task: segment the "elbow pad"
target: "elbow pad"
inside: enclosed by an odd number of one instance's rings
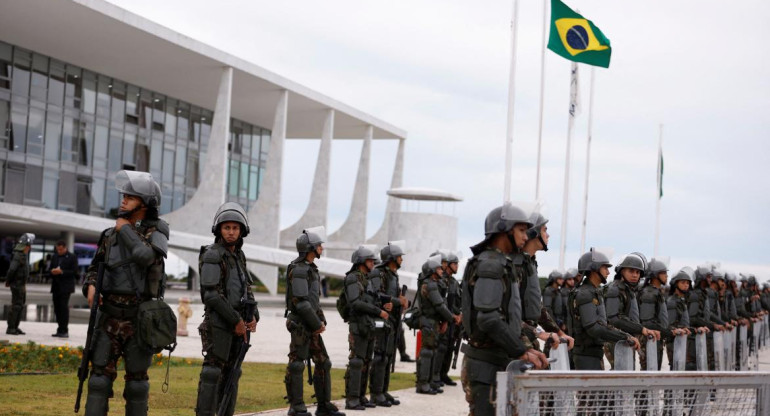
[[[476,319],[479,328],[494,340],[495,344],[505,350],[509,357],[520,357],[526,350],[520,336],[521,332],[519,328],[519,334],[515,334],[513,330],[504,323],[500,317],[499,313],[495,311],[489,312],[478,312]]]
[[[318,330],[321,326],[322,322],[313,309],[310,303],[306,301],[302,301],[296,304],[296,308],[297,312],[304,323],[306,325],[313,331]]]

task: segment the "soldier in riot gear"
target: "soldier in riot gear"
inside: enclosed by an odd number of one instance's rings
[[[673,342],[673,337],[686,332],[677,328],[670,328],[668,321],[668,310],[663,290],[668,280],[668,260],[653,258],[647,266],[645,284],[638,297],[640,321],[641,325],[652,330],[657,331],[661,334],[660,340],[657,344],[657,362],[659,371],[662,361],[662,355],[665,343]],[[647,361],[646,340],[640,339],[641,346],[640,365],[642,370],[647,370]]]
[[[605,309],[605,300],[599,288],[599,284],[606,283],[606,279],[609,274],[610,260],[608,255],[591,247],[591,250],[580,257],[577,270],[585,276],[582,283],[575,290],[570,293],[567,316],[568,326],[575,339],[574,356],[576,370],[603,370],[602,347],[605,342],[614,343],[618,341],[627,340],[637,351],[640,347],[637,338],[622,330],[615,327],[607,322],[607,313]]]
[[[567,316],[569,297],[570,292],[574,290],[576,286],[582,279],[582,275],[579,273],[577,268],[569,268],[564,274],[565,279],[560,291],[563,306],[562,306],[565,317],[563,324],[561,326],[561,330],[568,335],[575,336],[569,332],[566,322],[567,322]],[[574,370],[575,368],[573,356],[574,352],[574,348],[568,351],[570,365],[570,369]],[[574,347],[574,340],[573,345]]]
[[[690,318],[688,311],[687,297],[692,285],[692,281],[694,273],[691,268],[685,267],[679,271],[670,281],[670,291],[666,301],[666,305],[668,317],[668,330],[675,336],[684,333],[689,336],[692,332]],[[694,340],[688,343],[686,361],[686,370],[695,370]],[[673,361],[674,343],[672,342],[666,344],[666,350],[669,364],[673,370]],[[693,329],[699,332],[707,332],[708,328],[702,327]]]
[[[323,226],[305,229],[297,238],[296,245],[299,256],[287,266],[286,324],[291,336],[289,359],[285,379],[288,400],[290,405],[288,414],[295,416],[309,416],[303,397],[303,378],[306,360],[312,358],[315,368],[312,380],[318,405],[315,416],[344,416],[331,401],[331,362],[320,334],[325,331],[327,322],[320,305],[320,276],[314,261],[322,256],[326,234]]]
[[[492,210],[485,219],[485,240],[470,248],[474,255],[467,263],[462,282],[462,294],[463,326],[469,341],[463,347],[464,356],[461,375],[462,383],[471,414],[477,416],[485,416],[494,414],[494,407],[490,401],[490,394],[496,386],[495,372],[504,371],[510,361],[518,359],[533,363],[537,369],[547,367],[546,355],[533,349],[521,332],[522,319],[519,287],[520,275],[515,271],[511,255],[522,250],[527,239],[527,229],[532,228],[531,212],[509,203]]]
[[[437,345],[433,359],[432,364],[435,368],[431,369],[431,384],[438,390],[446,384],[441,379],[441,368],[450,348],[449,345],[449,336],[452,328],[448,326],[453,324],[449,321],[447,330],[437,334]],[[450,308],[450,312],[454,313],[451,309],[449,292],[450,278],[448,268],[448,262],[449,250],[439,249],[431,254],[430,257],[439,256],[441,261],[442,274],[440,278],[437,282],[438,289],[448,308]]]
[[[251,288],[252,280],[246,266],[245,256],[242,250],[243,240],[250,232],[245,210],[236,202],[228,202],[220,206],[214,218],[212,229],[215,239],[214,244],[202,248],[199,267],[201,299],[205,307],[204,319],[199,328],[204,358],[199,380],[196,415],[203,416],[214,416],[219,408],[225,387],[225,381],[232,375],[236,381],[228,404],[224,405],[228,416],[234,412],[241,369],[235,367],[235,361],[243,341],[247,342],[246,331],[255,332],[259,315]]]
[[[562,293],[561,289],[564,285],[564,274],[557,270],[553,270],[549,275],[544,289],[543,290],[543,305],[549,313],[556,321],[560,328],[563,326],[564,316]]]
[[[462,316],[462,300],[459,282],[454,277],[458,271],[459,263],[459,256],[453,252],[447,252],[447,264],[444,270],[444,282],[447,289],[447,305],[452,314]],[[461,336],[461,324],[456,324],[449,322],[452,328],[443,334],[442,339],[447,350],[443,355],[439,376],[439,381],[445,385],[453,386],[458,384],[449,377],[448,373],[453,359],[453,352],[455,343],[458,342]]]
[[[373,270],[376,257],[373,246],[360,246],[351,256],[352,267],[344,279],[344,288],[349,310],[349,316],[347,320],[349,325],[349,361],[345,375],[346,385],[345,391],[346,401],[345,408],[353,410],[364,410],[368,407],[375,407],[375,403],[370,401],[365,397],[369,368],[374,350],[374,332],[376,327],[375,322],[379,323],[378,327],[383,328],[390,317],[389,313],[393,306],[391,302],[384,303],[381,309],[377,304],[376,292],[369,284],[368,275]]]
[[[605,304],[608,323],[617,328],[639,338],[643,356],[645,353],[647,337],[652,337],[656,340],[660,340],[660,332],[640,324],[639,308],[636,293],[639,280],[646,268],[646,259],[635,252],[626,256],[616,268],[615,280],[605,287]],[[604,350],[612,369],[615,369],[614,358],[614,342],[604,343]]]
[[[522,296],[522,314],[524,322],[521,332],[526,335],[533,348],[540,350],[538,339],[546,343],[545,353],[558,346],[561,338],[568,339],[570,350],[572,347],[573,339],[564,333],[555,320],[553,316],[542,302],[536,256],[538,251],[547,251],[549,239],[547,228],[548,219],[541,213],[534,213],[531,219],[532,225],[527,231],[527,240],[521,252],[513,255],[513,260],[516,270],[522,277],[520,283]],[[537,328],[539,324],[543,328],[541,333]]]
[[[13,253],[10,265],[6,275],[5,287],[10,287],[12,296],[10,311],[7,318],[7,327],[6,334],[13,335],[26,335],[19,327],[22,312],[25,306],[26,300],[26,285],[30,272],[28,256],[31,249],[31,245],[35,239],[35,235],[30,233],[25,233],[20,236],[13,249]]]
[[[167,254],[169,227],[166,222],[158,218],[158,210],[161,205],[161,188],[149,173],[134,171],[119,171],[115,179],[115,187],[122,196],[115,226],[104,230],[99,240],[97,251],[87,271],[83,292],[88,299],[89,305],[101,301],[92,340],[92,369],[88,383],[88,392],[85,415],[90,416],[103,415],[108,412],[108,400],[113,396],[112,385],[117,375],[118,358],[123,357],[126,374],[123,396],[126,401],[126,415],[146,415],[148,411],[149,384],[147,371],[151,363],[153,352],[149,347],[140,343],[137,335],[137,315],[141,304],[162,296],[164,281],[164,259]],[[102,284],[101,299],[94,299],[99,263],[106,263]]]
[[[709,370],[714,370],[713,347],[713,334],[710,333],[715,330],[722,331],[726,329],[722,320],[717,316],[712,313],[712,308],[710,304],[712,298],[716,299],[715,292],[712,296],[713,291],[710,286],[713,273],[711,265],[702,265],[697,267],[695,274],[695,278],[694,289],[690,291],[688,296],[689,314],[692,324],[699,327],[706,326],[709,330],[707,337],[707,349],[709,366]]]
[[[441,365],[434,363],[438,346],[438,335],[445,332],[450,321],[460,324],[461,316],[452,314],[439,290],[439,282],[444,274],[440,255],[436,255],[429,258],[422,266],[423,279],[418,290],[418,302],[420,310],[420,328],[422,335],[420,355],[417,361],[417,376],[416,391],[420,394],[434,394],[444,392],[433,380],[438,379],[438,373]]]
[[[718,303],[722,318],[730,325],[730,329],[738,325],[737,309],[735,307],[734,297],[730,290],[728,290],[729,281],[732,277],[730,273],[715,269],[714,274],[716,282],[712,283],[716,285],[715,291],[716,290],[718,297]]]
[[[389,243],[380,250],[381,263],[375,267],[369,275],[370,286],[378,293],[395,301],[389,317],[389,325],[374,333],[374,354],[371,367],[370,387],[371,399],[377,406],[389,407],[393,405],[399,405],[401,402],[388,393],[392,363],[395,359],[396,347],[396,339],[398,330],[401,325],[400,316],[407,307],[407,298],[401,294],[398,272],[403,260],[405,245],[405,241],[395,241]]]

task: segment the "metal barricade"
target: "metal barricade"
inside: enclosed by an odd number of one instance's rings
[[[738,340],[740,348],[740,371],[748,371],[748,329],[746,325],[740,326],[739,333],[739,340]]]
[[[713,334],[713,347],[714,367],[716,371],[726,371],[727,369],[725,360],[723,332],[719,331],[715,331]]]
[[[498,372],[498,386],[508,386],[508,390],[502,394],[498,390],[497,403],[497,415],[514,416],[523,416],[547,414],[574,414],[576,408],[578,414],[601,414],[624,415],[643,414],[652,415],[681,414],[698,415],[770,415],[770,373],[746,372],[644,372],[622,371],[531,371],[526,373]],[[560,396],[568,398],[565,402],[554,401],[544,404],[539,398],[545,396]],[[642,394],[655,399],[641,401]],[[714,396],[713,389],[718,389],[720,394]]]
[[[706,333],[698,333],[695,337],[695,341],[696,363],[696,367],[697,371],[708,371],[708,361],[707,346]]]

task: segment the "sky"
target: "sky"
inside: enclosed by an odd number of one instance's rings
[[[571,0],[566,3],[594,22],[612,42],[612,60],[609,69],[596,68],[595,77],[586,246],[612,247],[617,255],[637,251],[653,256],[657,192],[656,185],[659,126],[663,124],[663,153],[665,161],[661,207],[660,255],[670,256],[673,269],[706,261],[719,262],[728,270],[757,274],[760,281],[770,279],[770,215],[770,75],[770,50],[764,42],[770,37],[770,3],[755,0],[724,3],[716,0],[626,1]],[[491,209],[502,203],[509,70],[510,66],[512,0],[462,1],[456,0],[362,1],[358,0],[298,1],[109,0],[119,6],[197,40],[244,59],[406,130],[404,186],[437,188],[465,198],[453,207],[438,207],[459,217],[458,246],[468,256],[468,247],[483,238],[483,219]],[[543,1],[519,1],[514,107],[512,200],[534,200],[539,117]],[[550,251],[537,255],[542,275],[558,266],[568,119],[570,62],[546,50],[542,148],[541,193],[549,217]],[[574,266],[580,253],[591,67],[579,65],[581,111],[573,128],[566,245],[566,266]],[[319,140],[286,141],[280,226],[291,226],[307,208],[311,180],[288,173],[297,166],[315,167]],[[334,232],[348,215],[362,142],[345,140],[333,143],[328,229]],[[367,235],[372,235],[381,225],[396,149],[394,141],[373,142]]]

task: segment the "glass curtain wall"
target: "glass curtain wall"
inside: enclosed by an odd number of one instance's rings
[[[112,183],[115,173],[123,168],[149,171],[161,185],[163,196],[161,215],[183,206],[192,196],[199,183],[205,161],[213,114],[210,110],[8,44],[0,41],[0,201],[43,207],[105,217],[115,217],[119,196]],[[230,164],[227,189],[228,200],[239,202],[247,208],[257,200],[269,146],[270,131],[232,118],[230,137]]]

